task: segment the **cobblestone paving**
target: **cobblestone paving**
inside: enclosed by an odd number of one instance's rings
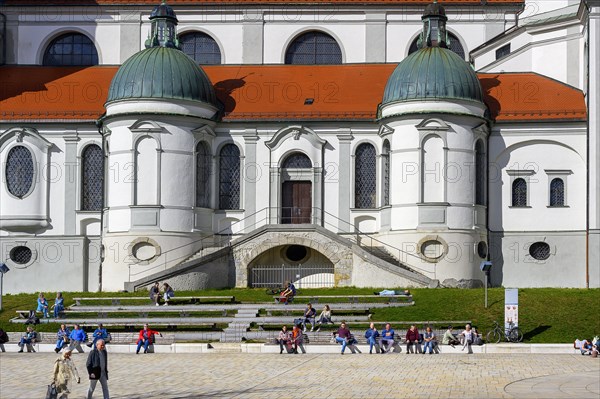
[[[560,398],[600,398],[600,360],[577,355],[498,354],[476,355],[406,355],[330,354],[308,355],[235,354],[229,353],[200,354],[120,354],[111,354],[109,360],[109,382],[111,398],[145,399],[150,398],[336,398]],[[0,358],[0,399],[32,398],[44,398],[56,355],[47,353],[1,353]],[[85,369],[86,354],[74,354],[74,359],[82,377],[82,385],[75,384],[70,398],[85,398],[88,381]],[[102,398],[99,384],[93,397]]]

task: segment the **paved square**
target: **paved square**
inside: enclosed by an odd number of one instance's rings
[[[328,354],[290,355],[217,353],[212,354],[121,354],[109,354],[109,384],[112,398],[274,398],[513,398],[600,398],[600,360],[580,355],[503,354],[388,355],[348,354],[343,356]],[[0,399],[44,398],[46,386],[50,381],[55,353],[1,353],[0,358]],[[82,377],[82,385],[75,384],[71,398],[85,398],[88,380],[85,369],[86,353],[72,356]],[[103,397],[98,385],[94,398]]]

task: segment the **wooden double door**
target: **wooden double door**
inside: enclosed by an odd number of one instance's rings
[[[312,181],[287,181],[283,183],[282,190],[282,201],[281,224],[302,224],[311,223],[312,209]]]

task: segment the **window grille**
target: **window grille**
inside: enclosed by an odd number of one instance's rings
[[[376,153],[373,145],[364,143],[358,146],[355,155],[355,208],[375,208],[376,204]]]
[[[299,153],[293,153],[286,158],[283,163],[283,168],[312,168],[312,164],[309,158],[305,154]]]
[[[510,54],[511,50],[510,47],[510,43],[507,44],[497,49],[495,55],[497,60],[506,56]]]
[[[101,211],[103,207],[103,188],[104,170],[103,153],[101,149],[98,145],[89,145],[84,151],[82,155],[82,163],[83,167],[82,172],[82,210],[91,211]]]
[[[194,32],[181,35],[179,41],[182,51],[199,64],[204,65],[216,65],[221,64],[221,52],[217,43],[211,36],[201,32]]]
[[[527,185],[526,181],[522,178],[518,178],[513,181],[512,188],[512,206],[517,207],[523,207],[527,206]]]
[[[551,181],[550,188],[550,206],[564,206],[564,182],[561,178],[556,178]]]
[[[14,247],[10,252],[9,256],[12,261],[18,264],[23,265],[29,263],[32,257],[32,252],[30,248],[23,246]]]
[[[211,158],[210,150],[206,142],[201,142],[197,144],[196,155],[196,207],[210,208],[210,194]]]
[[[550,256],[550,247],[547,243],[543,242],[536,242],[531,245],[529,249],[529,252],[532,257],[537,260],[545,260],[549,258]]]
[[[478,141],[476,145],[476,154],[475,187],[476,205],[485,205],[485,191],[486,169],[486,157],[483,146],[482,142]]]
[[[98,64],[98,56],[96,48],[91,40],[85,35],[78,33],[69,33],[61,36],[52,41],[46,50],[43,61],[43,65],[48,66],[89,66]]]
[[[384,142],[382,155],[383,159],[383,205],[386,206],[390,204],[390,145],[388,140]]]
[[[295,39],[290,45],[287,50],[285,60],[285,64],[303,64],[307,65],[324,64],[342,64],[342,56],[340,47],[333,37],[327,34],[320,32],[308,32]]]
[[[219,188],[219,209],[240,209],[240,152],[237,146],[233,144],[227,144],[220,150],[220,162],[219,177],[220,181]]]
[[[5,171],[6,175],[7,188],[10,193],[16,197],[22,198],[30,191],[33,184],[34,170],[33,158],[31,152],[25,146],[16,146],[11,148],[7,156],[6,163],[6,167]]]

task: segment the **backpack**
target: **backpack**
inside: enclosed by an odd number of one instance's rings
[[[30,310],[29,313],[28,317],[25,323],[26,324],[31,324],[35,325],[40,324],[40,320],[38,316],[37,318],[36,312],[34,310]]]

